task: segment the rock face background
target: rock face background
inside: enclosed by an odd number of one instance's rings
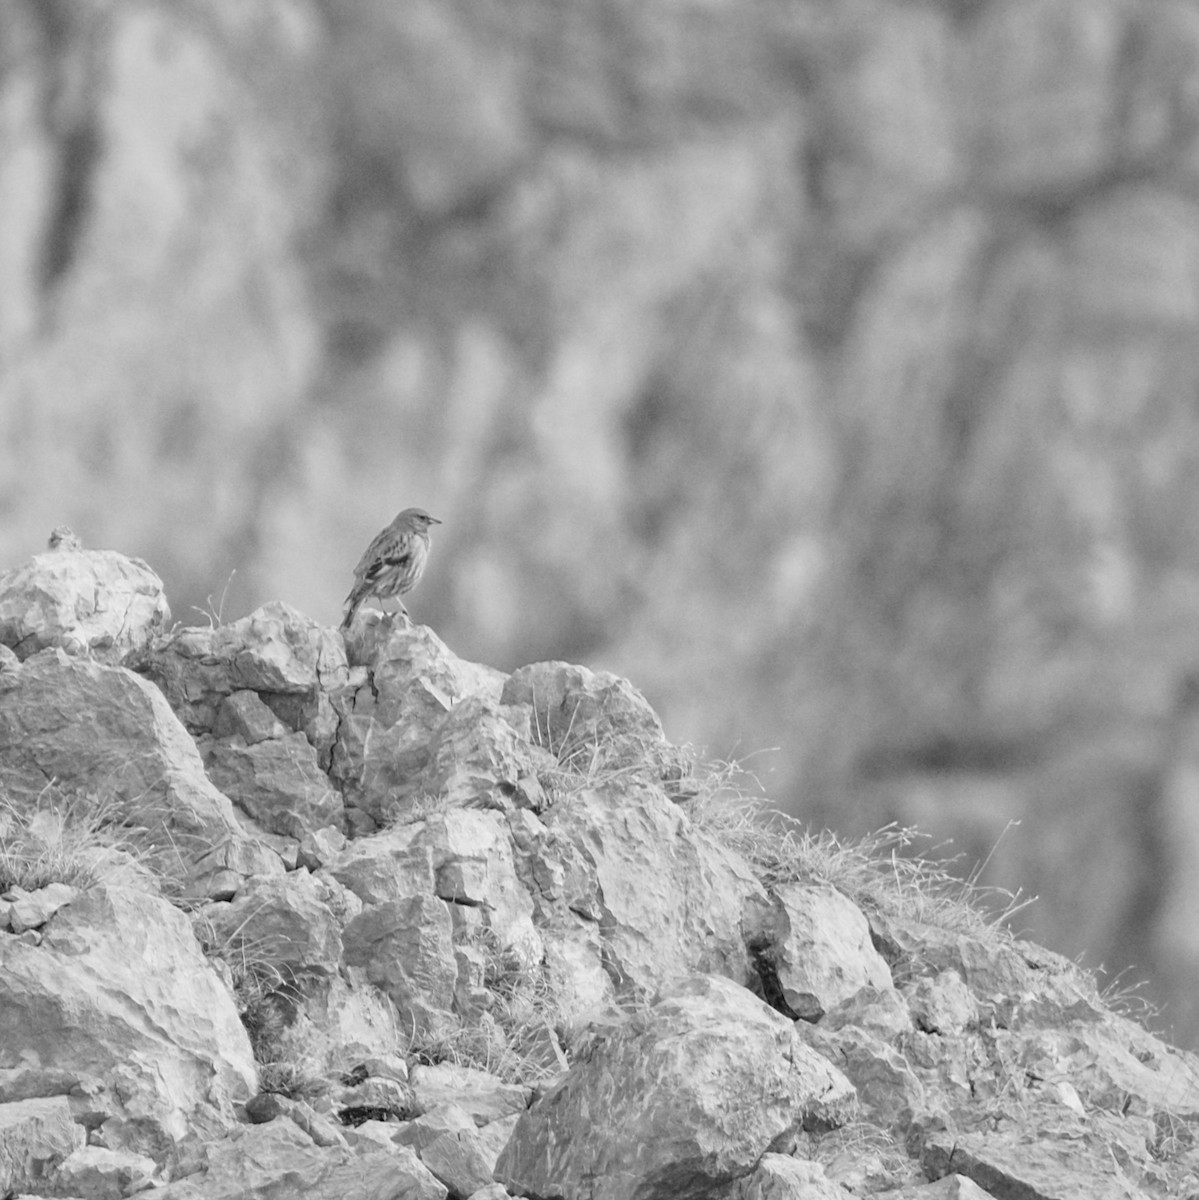
[[[361,547],[403,505],[420,502],[444,520],[431,572],[412,606],[465,655],[509,668],[543,658],[585,661],[636,677],[673,736],[739,754],[778,745],[767,781],[779,804],[847,830],[912,820],[979,860],[1014,819],[987,868],[994,881],[1042,895],[1029,924],[1054,947],[1151,978],[1178,1039],[1194,1041],[1199,858],[1199,728],[1187,678],[1199,656],[1197,508],[1199,13],[1189,0],[977,0],[708,3],[530,0],[273,0],[269,3],[26,0],[0,10],[0,563],[24,561],[58,522],[154,561],[185,621],[209,601],[236,617],[277,596],[331,624]],[[248,735],[207,759],[223,779],[282,769],[297,745]]]

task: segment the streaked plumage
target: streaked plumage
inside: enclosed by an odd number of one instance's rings
[[[408,508],[399,513],[392,522],[373,539],[355,569],[355,583],[346,599],[341,630],[348,630],[358,608],[369,597],[384,600],[401,596],[417,585],[424,571],[430,546],[429,525],[442,523],[420,508]],[[400,609],[407,613],[401,602]]]

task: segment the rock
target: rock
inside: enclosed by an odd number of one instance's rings
[[[820,1022],[820,1029],[827,1031],[833,1031],[849,1025],[863,1029],[888,1042],[912,1031],[913,1023],[908,1004],[903,994],[894,988],[877,989],[866,985],[828,1011]]]
[[[917,980],[910,992],[909,1002],[912,1019],[915,1025],[926,1032],[947,1034],[961,1031],[978,1020],[978,1007],[959,973],[954,970],[944,970],[934,977]]]
[[[284,875],[255,879],[230,903],[208,905],[203,911],[217,938],[237,947],[248,947],[252,957],[278,972],[281,978],[292,986],[304,976],[316,975],[331,976],[337,974],[342,954],[341,924],[332,907],[340,899],[337,886],[317,879],[304,870]]]
[[[476,1129],[476,1123],[464,1109],[453,1103],[437,1104],[412,1120],[407,1121],[394,1132],[395,1144],[410,1146],[420,1154],[423,1149],[444,1134],[455,1134]]]
[[[153,1158],[120,1150],[112,1150],[99,1146],[85,1145],[75,1150],[62,1162],[53,1174],[54,1194],[85,1196],[90,1200],[119,1200],[150,1187],[157,1168]]]
[[[167,867],[189,871],[216,846],[247,842],[228,800],[209,782],[194,743],[155,687],[128,669],[72,657],[54,649],[27,659],[10,687],[0,689],[0,779],[10,802],[25,812],[35,808],[50,778],[63,796],[84,797],[90,806],[110,805],[127,825],[145,829],[148,842],[157,845]],[[207,877],[206,868],[198,868],[193,886]]]
[[[247,689],[231,693],[220,702],[215,714],[211,731],[213,737],[219,739],[241,738],[243,745],[253,745],[265,740],[283,738],[289,733],[288,729],[256,692]]]
[[[383,1148],[366,1140],[353,1147],[319,1147],[287,1118],[262,1125],[242,1126],[207,1149],[207,1171],[177,1181],[156,1192],[156,1200],[280,1200],[284,1197],[302,1197],[306,1200],[347,1200],[354,1197],[402,1197],[406,1200],[447,1200],[447,1191],[407,1147]]]
[[[306,831],[300,841],[298,852],[298,864],[312,871],[316,871],[320,868],[335,860],[347,845],[347,839],[344,833],[334,825],[314,830]]]
[[[849,1200],[852,1194],[827,1178],[820,1164],[773,1153],[765,1153],[751,1172],[738,1180],[732,1190],[728,1200]]]
[[[466,1130],[443,1133],[418,1152],[421,1161],[448,1189],[452,1196],[465,1197],[492,1183],[495,1159],[488,1155],[485,1145],[474,1127]]]
[[[508,1200],[511,1195],[502,1184],[492,1183],[471,1194],[468,1200]]]
[[[81,892],[71,904],[59,910],[43,929],[42,945],[34,947],[0,936],[0,1101],[12,1098],[8,1088],[28,1094],[30,1086],[62,1091],[62,1080],[102,1080],[87,1099],[109,1147],[148,1155],[161,1165],[174,1159],[180,1143],[196,1135],[215,1136],[234,1124],[233,1104],[254,1094],[255,1069],[246,1032],[240,1023],[232,997],[199,950],[186,917],[159,897],[100,885]]]
[[[64,1095],[0,1103],[0,1187],[3,1195],[12,1195],[34,1187],[85,1143],[86,1137],[83,1127],[75,1123],[70,1103]],[[0,1014],[0,1021],[7,1025],[4,1016]]]
[[[171,616],[160,578],[142,561],[111,551],[90,551],[64,548],[35,556],[30,562],[0,574],[0,642],[12,648],[22,660],[45,649],[60,648],[73,655],[89,655],[104,663],[117,664],[141,651],[166,625]]]
[[[288,733],[281,737],[266,738],[248,745],[240,735],[225,739],[202,738],[199,747],[209,776],[217,787],[268,832],[290,836],[298,842],[310,831],[339,822],[343,811],[342,799],[331,787],[317,760],[317,752],[302,733]]]
[[[762,983],[768,1000],[776,1002],[785,1014],[811,1021],[819,1020],[825,1012],[866,986],[880,989],[892,987],[890,969],[871,943],[870,926],[865,916],[849,899],[828,885],[791,883],[774,888],[775,909],[751,944],[764,972]]]
[[[374,1120],[394,1119],[398,1121],[407,1121],[416,1109],[413,1092],[409,1084],[389,1078],[371,1077],[349,1086],[342,1087],[337,1093],[335,1100],[339,1117],[344,1123],[353,1123],[369,1112]]]
[[[497,1165],[495,1178],[519,1193],[599,1200],[622,1200],[635,1196],[702,1196],[749,1173],[765,1151],[805,1127],[831,1128],[848,1120],[854,1109],[853,1088],[841,1073],[804,1045],[789,1022],[740,986],[716,975],[692,978],[599,1044],[521,1118]]]
[[[368,908],[392,901],[434,893],[435,879],[431,849],[427,841],[420,839],[425,825],[418,822],[391,828],[365,836],[351,839],[343,849],[332,856],[321,873],[326,873],[358,896]]]
[[[290,731],[303,733],[323,762],[327,762],[338,724],[329,693],[346,684],[349,677],[343,646],[336,633],[307,618],[285,604],[274,601],[233,623],[211,627],[185,627],[157,640],[138,658],[137,669],[156,683],[188,729],[197,736],[249,722],[252,745],[255,734],[270,727],[261,713],[243,699],[226,706],[235,694],[252,691]]]
[[[15,934],[44,925],[58,910],[71,903],[79,892],[76,888],[63,883],[52,883],[30,892],[15,887],[5,894],[4,899],[7,903],[7,925]]]
[[[562,767],[582,775],[631,769],[660,771],[675,760],[656,713],[629,681],[607,672],[594,672],[584,667],[561,662],[541,662],[520,668],[507,679],[500,697],[500,704],[528,707],[536,742],[552,752]]]
[[[451,1019],[457,973],[450,907],[434,896],[417,895],[368,907],[346,925],[343,936],[345,964],[363,968],[368,980],[385,993],[396,1006],[402,1028],[424,1032]]]
[[[524,1113],[533,1094],[530,1088],[505,1082],[484,1071],[473,1068],[442,1063],[433,1065],[416,1065],[411,1072],[411,1082],[418,1106],[423,1114],[443,1104],[453,1104],[468,1113],[477,1126],[484,1126],[515,1113]]]
[[[628,781],[617,796],[586,788],[557,803],[545,816],[545,836],[523,852],[522,877],[552,882],[555,904],[595,921],[605,970],[624,989],[652,992],[696,972],[720,973],[742,984],[756,978],[745,943],[743,924],[768,903],[764,890],[743,862],[698,828],[656,788]]]

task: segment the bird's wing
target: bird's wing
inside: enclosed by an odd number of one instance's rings
[[[372,583],[385,572],[395,567],[406,565],[411,557],[413,548],[411,535],[407,532],[397,533],[390,528],[380,533],[371,543],[355,571],[356,583]]]

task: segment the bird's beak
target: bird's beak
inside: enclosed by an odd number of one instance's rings
[[[427,518],[429,524],[439,524],[444,523],[440,520],[431,516]]]

